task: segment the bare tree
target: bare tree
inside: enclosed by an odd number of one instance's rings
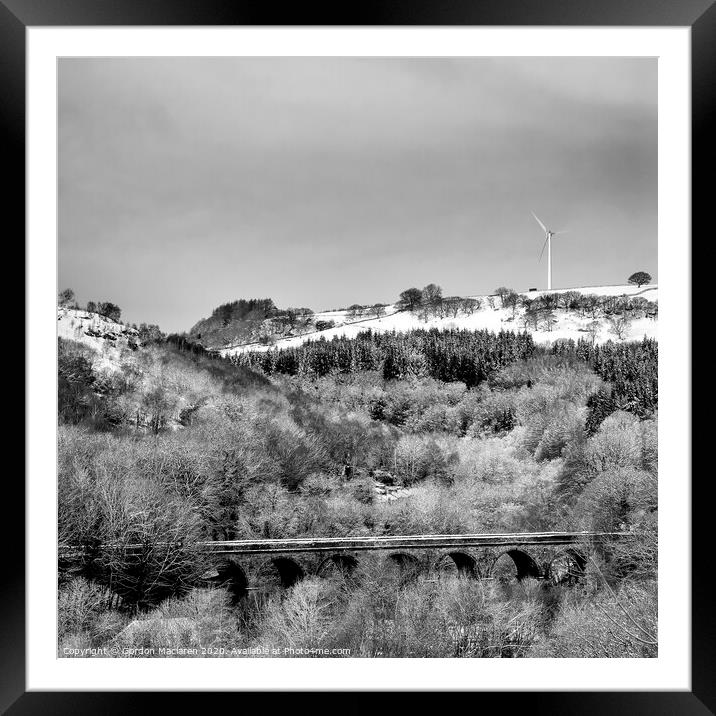
[[[463,299],[457,296],[453,296],[444,298],[442,302],[442,306],[445,313],[454,317],[457,317],[460,311],[463,307]]]
[[[550,333],[558,322],[556,314],[551,310],[546,310],[543,317],[544,324],[547,329]]]
[[[467,297],[462,299],[461,303],[461,307],[464,313],[468,315],[471,315],[481,308],[481,303],[480,299]]]
[[[442,304],[443,300],[441,287],[433,283],[431,283],[424,287],[422,291],[422,307],[426,313],[426,315],[439,315],[442,310]]]
[[[399,298],[399,304],[401,308],[411,311],[415,311],[419,307],[422,300],[422,292],[417,288],[410,288],[401,292]]]
[[[505,297],[512,292],[514,294],[514,290],[503,286],[497,288],[494,293],[500,298],[501,304],[504,308],[505,302]]]
[[[501,297],[502,303],[503,308],[511,309],[513,319],[519,306],[519,295],[513,289],[508,289],[506,293]]]
[[[353,304],[348,307],[346,317],[350,320],[357,320],[363,318],[366,308],[366,307],[360,304]]]
[[[623,315],[611,316],[608,320],[610,332],[620,340],[623,340],[627,335],[631,326],[631,321],[627,316]]]
[[[598,336],[601,330],[601,323],[597,320],[592,320],[587,326],[587,331],[590,337],[593,345],[595,343]]]

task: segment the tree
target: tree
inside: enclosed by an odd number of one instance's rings
[[[506,297],[510,296],[517,293],[513,289],[502,286],[497,288],[494,293],[499,297],[501,301],[501,305],[504,307],[506,305],[505,302]]]
[[[575,310],[579,308],[582,296],[583,295],[576,291],[570,290],[560,294],[555,294],[555,298],[557,302],[557,307],[567,310]]]
[[[86,356],[70,352],[61,344],[58,353],[58,410],[61,421],[77,424],[90,413],[97,403],[96,384],[97,380],[93,372],[91,363]]]
[[[386,314],[385,308],[386,308],[385,304],[376,303],[372,306],[370,310],[374,314],[376,318],[380,318],[382,316]]]
[[[538,300],[533,300],[525,303],[525,309],[523,317],[525,328],[531,327],[534,330],[538,330],[539,321],[541,321],[543,310]]]
[[[442,299],[442,288],[434,283],[430,283],[423,288],[422,293],[422,298],[424,302],[431,304],[436,302]]]
[[[58,298],[58,302],[60,306],[65,306],[69,307],[75,303],[75,295],[73,289],[67,288],[59,293]]]
[[[601,322],[598,320],[593,320],[588,324],[586,329],[591,339],[592,344],[594,344],[601,330]]]
[[[420,306],[422,299],[422,292],[417,288],[410,288],[401,292],[399,298],[399,306],[403,309],[411,311],[415,311]]]
[[[626,337],[631,326],[631,321],[626,315],[620,315],[616,316],[612,316],[608,319],[609,329],[619,340],[622,340]]]
[[[365,310],[365,306],[358,304],[353,304],[348,307],[348,311],[346,317],[351,320],[356,320],[362,318]]]
[[[480,309],[481,305],[481,299],[467,297],[462,299],[462,310],[468,315],[472,315],[476,311]]]
[[[426,313],[426,315],[439,313],[442,307],[442,288],[434,283],[432,283],[425,286],[422,291],[422,305]]]
[[[651,275],[646,272],[642,271],[638,271],[631,275],[628,280],[629,283],[640,287],[643,285],[650,283],[652,279]]]
[[[503,308],[510,308],[512,311],[512,316],[514,319],[519,303],[519,295],[515,291],[511,289],[507,289],[506,293],[501,296],[502,304]]]
[[[138,329],[138,337],[142,344],[156,343],[160,343],[164,340],[165,335],[156,324],[151,324],[141,323]]]
[[[446,297],[443,301],[443,307],[446,314],[450,314],[456,318],[458,314],[463,308],[463,299],[457,296],[453,296],[451,297]]]
[[[582,304],[584,313],[588,314],[593,319],[597,319],[602,308],[602,305],[598,296],[590,294],[586,296],[585,295]]]
[[[299,307],[288,307],[283,314],[277,317],[280,321],[286,325],[292,330],[296,328],[306,328],[312,319],[313,313],[312,309]]]
[[[118,322],[120,321],[121,314],[121,310],[119,306],[111,302],[99,302],[97,305],[97,312],[101,315],[111,320]]]
[[[543,318],[546,329],[550,332],[552,331],[554,326],[558,323],[557,315],[553,311],[548,309],[544,309],[544,316]]]
[[[94,313],[98,312],[97,311],[97,306],[96,302],[92,301],[88,301],[86,308],[87,312]]]

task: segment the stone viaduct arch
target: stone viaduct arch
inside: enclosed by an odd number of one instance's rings
[[[474,578],[479,578],[481,574],[478,564],[478,558],[466,551],[449,551],[439,556],[435,563],[435,570],[439,572],[455,573],[459,576]]]
[[[509,579],[512,575],[519,581],[528,578],[540,578],[543,574],[534,558],[529,553],[522,549],[515,548],[504,551],[496,557],[492,565],[491,574],[494,578],[502,581]]]
[[[192,547],[206,556],[207,571],[200,582],[224,585],[237,603],[251,591],[289,588],[307,576],[326,577],[334,573],[355,574],[365,560],[377,560],[410,576],[421,572],[439,574],[451,573],[470,579],[542,579],[558,584],[575,582],[583,574],[590,552],[598,541],[632,538],[628,533],[514,533],[509,534],[445,535],[423,535],[333,538],[303,538],[279,540],[250,540],[198,543]],[[83,554],[83,547],[60,546],[61,565]],[[130,553],[134,545],[120,547]],[[103,545],[104,549],[117,549],[112,545]]]
[[[337,573],[348,575],[352,574],[358,566],[358,559],[354,556],[350,554],[344,554],[338,553],[325,558],[321,561],[316,571],[317,576],[322,577]]]
[[[306,570],[298,560],[291,556],[276,556],[265,561],[261,564],[256,572],[257,581],[267,586],[280,586],[284,588],[291,587],[306,576]]]
[[[588,535],[584,533],[539,533],[526,535],[417,536],[374,538],[330,538],[323,540],[264,540],[252,543],[226,543],[229,549],[235,549],[228,567],[220,568],[217,581],[230,582],[230,592],[238,598],[247,591],[291,587],[306,576],[328,577],[337,574],[359,578],[361,565],[370,558],[366,554],[372,550],[382,550],[382,555],[374,553],[373,559],[381,560],[390,569],[398,569],[409,577],[422,573],[451,574],[470,579],[493,579],[498,581],[547,580],[553,584],[574,583],[583,573],[587,561]],[[444,547],[440,542],[454,542]]]

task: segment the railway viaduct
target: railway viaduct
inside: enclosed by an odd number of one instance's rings
[[[583,572],[590,553],[598,543],[633,536],[627,533],[563,532],[535,533],[379,536],[363,537],[272,539],[202,542],[193,546],[205,555],[207,568],[202,580],[227,586],[238,600],[251,591],[267,591],[280,587],[289,587],[308,575],[327,576],[335,570],[349,575],[365,561],[378,560],[388,569],[396,570],[406,578],[419,573],[437,573],[448,571],[472,579],[511,578],[519,580],[530,578],[548,580],[557,583],[574,580]]]
[[[380,560],[387,569],[397,570],[407,579],[416,574],[450,572],[472,579],[512,578],[519,580],[530,578],[548,580],[557,583],[577,579],[584,569],[590,554],[599,542],[631,538],[629,533],[563,532],[429,535],[271,539],[200,542],[192,546],[206,556],[206,570],[201,581],[226,585],[238,600],[251,591],[269,591],[279,587],[287,588],[309,575],[327,576],[336,571],[349,575],[365,560]],[[78,552],[78,547],[60,546],[60,560],[70,561]],[[123,545],[121,549],[129,551],[142,548],[138,545]]]

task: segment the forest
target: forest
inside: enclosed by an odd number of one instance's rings
[[[657,655],[657,341],[591,343],[588,339],[536,346],[528,333],[417,329],[404,334],[363,332],[357,338],[313,341],[296,348],[243,353],[229,360],[208,352],[188,336],[157,337],[135,350],[125,350],[109,369],[89,347],[60,339],[58,349],[58,524],[60,544],[82,547],[81,557],[60,564],[58,655],[71,656],[81,648],[203,645],[218,655],[267,654],[272,647],[312,647],[345,656],[564,657],[652,657]],[[492,580],[468,579],[450,569],[406,578],[377,559],[364,559],[354,572],[306,578],[287,589],[270,590],[237,600],[226,583],[206,583],[204,559],[192,546],[200,540],[284,537],[555,531],[628,532],[633,539],[601,542],[576,581],[518,580],[508,561]],[[219,311],[214,320],[268,308],[237,303]],[[143,546],[139,554],[98,548],[106,544]],[[386,500],[378,485],[390,485],[396,499]]]

